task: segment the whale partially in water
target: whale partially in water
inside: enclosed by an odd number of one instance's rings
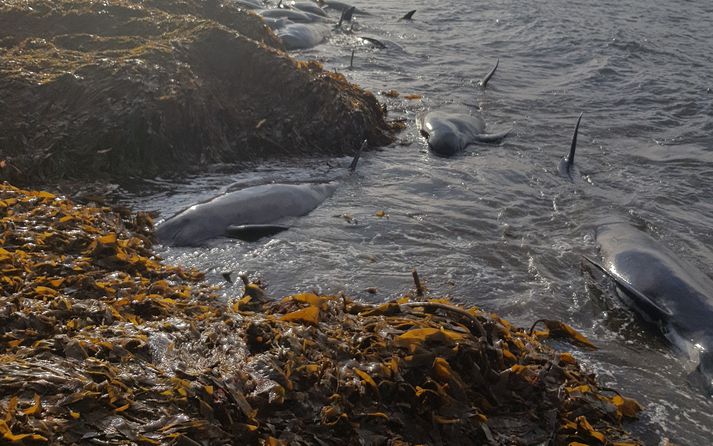
[[[494,133],[485,133],[485,122],[480,116],[462,112],[453,112],[445,110],[428,111],[417,119],[420,134],[427,140],[428,148],[437,155],[447,157],[452,156],[465,150],[468,146],[479,143],[490,143],[499,142],[509,134],[510,130]],[[499,60],[479,84],[484,89],[498,67]]]
[[[319,24],[290,23],[278,28],[274,33],[282,40],[285,49],[290,50],[311,48],[323,42],[330,34],[330,30],[327,26]]]
[[[681,259],[649,235],[624,222],[611,222],[597,228],[596,239],[600,249],[601,263],[585,256],[587,261],[615,281],[617,295],[625,304],[646,321],[655,326],[671,343],[699,364],[689,376],[689,382],[709,395],[713,395],[713,280],[696,268]]]
[[[330,182],[321,184],[269,184],[250,187],[218,196],[206,202],[193,205],[158,225],[155,232],[157,238],[161,243],[173,246],[199,246],[208,240],[227,235],[228,227],[239,225],[263,225],[279,221],[285,218],[304,216],[317,207],[336,190],[337,182]]]
[[[200,246],[210,239],[225,236],[251,241],[263,236],[275,234],[289,228],[284,223],[285,219],[304,216],[316,208],[334,192],[339,184],[336,180],[322,183],[282,184],[267,184],[249,187],[220,195],[208,201],[193,205],[162,222],[156,227],[155,234],[160,243],[172,246]],[[367,144],[365,140],[349,166],[349,173],[354,171],[361,154]]]

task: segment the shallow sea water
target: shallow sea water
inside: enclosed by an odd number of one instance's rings
[[[336,69],[386,102],[391,119],[406,118],[407,126],[394,145],[363,155],[356,175],[344,176],[349,158],[298,160],[257,167],[249,172],[204,176],[176,182],[157,179],[126,193],[126,201],[140,209],[159,210],[164,218],[187,206],[236,186],[341,178],[340,187],[332,197],[288,231],[253,244],[223,239],[203,249],[173,248],[161,251],[165,259],[203,269],[216,283],[224,270],[248,271],[263,277],[275,297],[302,290],[339,291],[374,302],[396,297],[412,286],[411,269],[416,268],[434,294],[449,294],[454,300],[497,312],[523,327],[544,316],[572,324],[600,346],[599,351],[574,351],[580,362],[599,375],[601,382],[639,400],[646,408],[640,420],[628,425],[649,444],[658,445],[664,436],[681,445],[713,445],[713,400],[697,395],[683,379],[691,364],[597,287],[582,265],[581,255],[595,255],[594,230],[599,220],[615,214],[640,227],[688,261],[713,277],[713,32],[713,3],[703,0],[675,2],[632,0],[589,2],[579,0],[495,1],[448,0],[439,2],[382,0],[354,2],[373,15],[356,16],[353,33],[334,33],[328,42],[310,50],[294,53],[296,58],[321,60],[327,69]],[[491,131],[514,127],[503,144],[474,146],[453,159],[431,156],[414,123],[418,113],[443,106],[470,108],[477,103]],[[576,117],[584,111],[576,159],[582,179],[572,184],[558,175],[557,164],[568,148]],[[484,92],[476,84],[499,57],[500,67]],[[387,49],[377,49],[357,36],[377,37]],[[397,20],[410,9],[417,10],[412,22]],[[393,89],[403,94],[395,99],[378,93]],[[355,49],[354,68],[349,69],[350,50]],[[404,99],[407,94],[421,95],[422,99]],[[374,296],[365,291],[372,286],[379,290]],[[382,209],[388,217],[374,215]]]

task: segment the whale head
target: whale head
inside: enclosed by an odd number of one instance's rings
[[[194,211],[192,207],[168,219],[161,223],[156,227],[155,234],[157,238],[161,243],[173,246],[198,246],[210,238],[216,236],[206,226],[206,219],[202,218]]]
[[[448,118],[449,115],[436,111],[434,112],[429,112],[419,118],[419,122],[420,134],[426,139],[429,149],[436,155],[447,157],[455,154],[464,149],[461,133]]]
[[[422,130],[421,133],[426,138],[429,149],[437,155],[447,157],[451,156],[461,151],[462,151],[462,142],[460,137],[455,133],[448,131],[437,131],[439,130],[428,132]]]

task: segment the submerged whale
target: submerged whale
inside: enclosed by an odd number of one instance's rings
[[[560,161],[559,166],[559,171],[560,175],[573,181],[579,176],[576,166],[574,164],[574,159],[577,141],[578,131],[583,114],[584,113],[580,113],[574,131],[569,152],[567,156],[563,157]]]
[[[586,260],[614,280],[618,296],[629,307],[646,321],[655,325],[670,342],[699,364],[689,376],[689,382],[708,394],[713,396],[713,280],[691,265],[685,262],[650,236],[626,223],[615,222],[602,225],[597,229],[596,240],[600,247],[601,263],[585,256]]]
[[[459,112],[453,112],[439,110],[428,112],[421,116],[417,122],[421,134],[427,141],[429,149],[437,155],[448,157],[463,151],[467,146],[482,142],[498,142],[507,136],[511,130],[495,133],[485,133],[485,122],[480,116]],[[498,66],[499,60],[493,68],[483,79],[480,84],[484,89]]]
[[[271,235],[288,228],[280,222],[287,218],[304,216],[316,208],[336,190],[338,182],[332,181],[324,183],[286,184],[268,184],[249,187],[218,196],[208,201],[194,205],[176,214],[158,225],[155,232],[156,237],[161,243],[173,246],[198,246],[211,239],[223,236],[229,236],[250,241],[259,236]],[[367,143],[365,139],[349,168],[350,173],[354,171],[362,151]]]

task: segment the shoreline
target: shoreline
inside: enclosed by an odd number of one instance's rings
[[[571,353],[555,351],[540,341],[561,331],[572,342],[583,342],[563,324],[545,322],[550,331],[529,333],[494,315],[429,296],[425,290],[408,291],[397,301],[371,306],[341,295],[325,296],[307,292],[281,298],[270,297],[259,283],[246,282],[245,293],[222,302],[200,273],[162,264],[151,249],[151,218],[143,214],[80,205],[46,192],[22,190],[4,183],[0,188],[3,236],[0,245],[0,268],[3,272],[0,341],[0,406],[5,414],[0,429],[3,438],[34,445],[90,441],[112,444],[256,444],[388,444],[462,444],[466,437],[474,443],[510,444],[516,437],[528,444],[553,438],[554,444],[641,444],[624,432],[621,421],[635,416],[641,407],[634,401],[598,388],[594,377],[581,369]]]

